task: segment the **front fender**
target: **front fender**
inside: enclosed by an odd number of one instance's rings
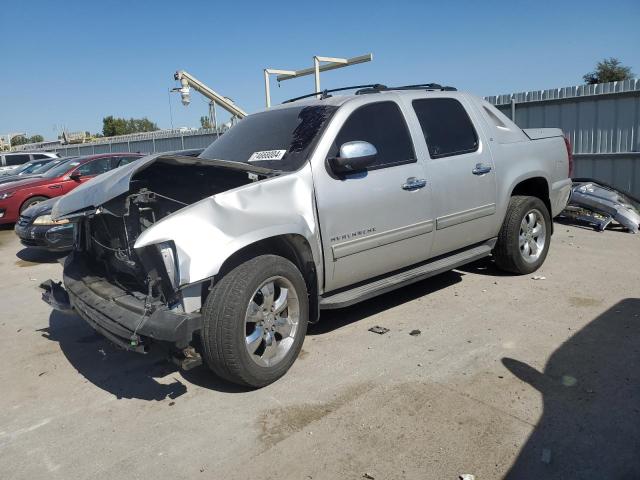
[[[313,189],[310,167],[308,166],[299,171],[254,183],[209,197],[185,208],[161,220],[143,232],[134,244],[136,249],[171,240],[176,246],[181,286],[209,278],[217,274],[225,260],[239,250],[255,242],[279,235],[296,234],[306,238],[311,248],[318,273],[322,269],[319,237],[316,223]]]

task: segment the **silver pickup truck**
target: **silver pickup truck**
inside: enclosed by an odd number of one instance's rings
[[[57,309],[72,309],[109,340],[132,351],[145,352],[153,345],[167,345],[184,369],[203,363],[228,381],[255,387],[265,386],[285,374],[299,354],[308,324],[318,322],[321,310],[347,306],[490,255],[502,270],[526,275],[538,269],[547,255],[553,229],[552,218],[564,209],[571,189],[569,148],[560,129],[522,130],[486,101],[451,88],[431,85],[394,88],[373,85],[346,96],[325,94],[291,101],[243,119],[196,158],[153,154],[84,184],[62,198],[53,209],[53,218],[75,220],[75,247],[64,266],[63,283],[45,282],[43,298]]]

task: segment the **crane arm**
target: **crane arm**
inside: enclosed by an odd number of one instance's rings
[[[185,94],[187,99],[186,104],[188,104],[189,88],[192,88],[230,113],[240,119],[246,117],[247,113],[237,106],[234,102],[227,98],[222,96],[210,88],[186,71],[181,70],[174,73],[174,79],[181,82],[181,87],[180,92],[183,97],[183,103],[185,103]]]

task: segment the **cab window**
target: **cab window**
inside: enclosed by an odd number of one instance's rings
[[[469,117],[463,106],[458,100],[450,98],[415,99],[412,104],[420,124],[432,159],[469,153],[477,150],[479,144],[477,134]]]
[[[330,153],[330,157],[338,157],[341,144],[352,141],[365,141],[372,144],[376,149],[378,154],[374,164],[367,169],[383,168],[416,161],[412,141],[403,115],[398,105],[394,102],[388,101],[368,104],[358,108],[351,114],[336,137],[334,144]]]

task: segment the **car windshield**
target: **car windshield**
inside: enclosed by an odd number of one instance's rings
[[[19,174],[27,174],[32,173],[41,167],[45,164],[41,161],[37,161],[33,163],[28,163],[21,167],[18,173]]]
[[[69,159],[60,163],[47,171],[43,176],[45,178],[54,178],[63,175],[71,169],[81,164],[79,160]]]
[[[31,172],[34,174],[43,174],[56,166],[68,161],[77,157],[66,157],[54,159],[48,162],[43,165],[39,165],[39,167]]]
[[[271,110],[251,115],[245,118],[215,141],[201,154],[200,158],[240,162],[274,170],[295,171],[304,164],[327,123],[338,107],[322,105],[313,105]]]

